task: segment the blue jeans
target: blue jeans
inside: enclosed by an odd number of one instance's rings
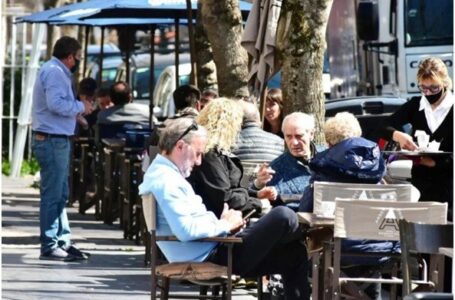
[[[69,170],[70,142],[70,138],[58,137],[44,137],[40,135],[33,134],[32,147],[35,156],[40,166],[40,174],[41,178],[40,189],[40,231],[41,253],[45,253],[59,246],[70,245],[70,229],[65,207],[69,194],[68,180]]]

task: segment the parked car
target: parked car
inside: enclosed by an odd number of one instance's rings
[[[148,105],[150,100],[150,54],[146,53],[134,55],[131,57],[129,83],[132,89],[135,102],[143,103]],[[156,53],[154,57],[154,72],[155,82],[158,82],[161,72],[167,67],[175,64],[175,58],[174,53],[166,54],[160,54]],[[121,80],[126,81],[126,66],[124,62],[118,67],[116,81]],[[179,63],[186,63],[190,62],[190,57],[189,53],[179,53]]]
[[[175,81],[176,73],[176,69],[174,65],[165,68],[160,75],[156,83],[153,95],[154,107],[154,114],[157,118],[162,119],[174,116],[175,112],[175,108],[173,98],[173,92],[176,88],[176,79]],[[189,63],[179,64],[179,86],[189,84],[191,72],[191,64]]]
[[[118,67],[122,64],[123,60],[120,54],[113,56],[108,56],[103,59],[102,81],[101,85],[108,87],[114,83],[116,79]],[[100,69],[99,62],[99,58],[96,58],[88,64],[86,72],[84,77],[90,77],[96,80],[98,79],[99,69]]]
[[[100,54],[101,50],[101,45],[89,45],[87,49],[87,55],[86,60],[87,58],[87,63],[89,63],[99,59]],[[111,43],[106,43],[108,44],[104,44],[103,51],[103,57],[106,58],[112,56],[120,56],[121,54],[120,50],[115,44]]]
[[[361,96],[363,97],[358,97],[335,99],[326,100],[325,104],[326,112],[325,116],[329,117],[333,116],[337,113],[347,111],[355,115],[359,122],[362,128],[362,136],[378,143],[379,137],[377,130],[383,124],[384,120],[404,104],[407,100],[403,98],[388,96]]]

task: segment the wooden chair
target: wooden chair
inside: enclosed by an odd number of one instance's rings
[[[151,300],[157,299],[157,289],[161,290],[160,296],[162,299],[175,298],[195,298],[204,299],[208,298],[227,299],[231,299],[232,295],[232,260],[233,262],[232,250],[235,243],[241,243],[243,239],[235,237],[215,237],[202,239],[197,241],[207,241],[223,243],[228,249],[228,266],[217,265],[209,262],[190,262],[168,263],[159,264],[157,254],[158,250],[157,241],[171,241],[180,242],[175,236],[156,236],[156,200],[152,194],[142,195],[142,208],[147,228],[151,236]],[[202,286],[208,286],[221,285],[223,290],[221,297],[216,295],[206,296],[206,288],[201,288],[199,297],[192,294],[169,294],[170,282],[171,279],[178,280],[187,280]]]
[[[360,256],[395,256],[391,253],[349,253],[341,252],[341,243],[343,239],[360,239],[399,241],[399,234],[398,219],[405,219],[411,221],[419,221],[427,223],[440,224],[446,224],[447,204],[435,202],[406,202],[359,200],[350,200],[337,200],[335,210],[334,235],[333,266],[327,269],[327,275],[331,279],[332,285],[327,290],[325,298],[330,299],[340,299],[342,295],[342,285],[351,282],[393,284],[402,284],[403,280],[392,276],[392,278],[371,278],[367,277],[355,278],[342,276],[341,267],[341,255]],[[358,289],[356,296],[359,299],[367,299],[369,298]]]
[[[402,253],[403,293],[403,298],[412,292],[413,275],[413,270],[418,270],[419,268],[417,256],[422,253],[431,254],[430,259],[430,272],[428,275],[425,269],[423,273],[424,280],[429,274],[429,285],[439,292],[443,292],[444,274],[444,256],[438,252],[440,247],[453,248],[453,224],[431,224],[413,223],[403,219],[399,221],[400,235],[400,241]]]
[[[124,144],[124,140],[118,139],[111,139],[107,138],[102,140],[104,147],[102,151],[102,156],[104,171],[102,201],[102,205],[101,209],[104,223],[111,224],[119,217],[119,205],[118,201],[119,185],[119,168],[117,154],[123,151]]]

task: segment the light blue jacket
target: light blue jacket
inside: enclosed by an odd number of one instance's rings
[[[52,59],[45,63],[41,68],[37,76],[33,92],[32,121],[32,130],[53,134],[57,134],[70,136],[74,134],[76,119],[76,115],[84,112],[84,107],[83,103],[76,100],[72,87],[72,75],[70,71],[59,59],[52,57]]]
[[[192,187],[181,174],[175,164],[164,156],[158,154],[149,167],[144,176],[143,182],[139,187],[139,195],[151,193],[155,196],[157,203],[157,236],[170,235],[175,235],[181,242],[158,242],[159,247],[169,262],[190,261],[204,261],[217,244],[212,242],[190,242],[193,240],[207,237],[220,236],[226,235],[229,231],[230,226],[226,221],[220,220],[211,212],[207,210],[200,196],[196,195]]]

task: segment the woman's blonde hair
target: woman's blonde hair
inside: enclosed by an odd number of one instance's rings
[[[215,148],[221,151],[231,151],[231,150],[235,144],[238,134],[241,129],[243,114],[242,107],[238,101],[233,100],[226,98],[218,98],[209,102],[200,112],[196,120],[197,123],[205,127],[208,133],[208,139],[206,149],[208,151]]]
[[[330,118],[325,122],[324,128],[325,138],[327,143],[332,146],[342,141],[352,137],[361,137],[362,131],[360,125],[358,121],[352,113],[346,112],[341,112]]]
[[[449,77],[447,68],[444,62],[440,58],[434,57],[430,57],[420,61],[417,74],[417,81],[419,82],[422,80],[433,80],[439,82],[443,82],[444,86],[450,89],[452,88],[452,82],[450,77]]]

